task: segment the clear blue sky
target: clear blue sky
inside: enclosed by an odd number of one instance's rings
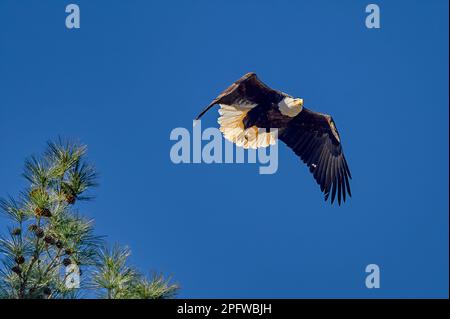
[[[133,251],[132,261],[142,270],[157,270],[172,275],[182,286],[181,297],[369,297],[448,297],[448,211],[449,207],[448,90],[448,1],[375,1],[381,7],[381,30],[369,30],[364,25],[366,1],[86,1],[75,1],[81,8],[81,30],[65,29],[65,7],[70,1],[24,1],[0,0],[0,196],[17,194],[26,184],[20,176],[26,156],[43,151],[46,141],[59,136],[78,139],[89,146],[89,158],[102,174],[96,200],[81,207],[82,214],[95,218],[97,233],[108,235],[108,241],[129,245]],[[176,127],[190,127],[196,114],[225,87],[248,71],[255,71],[267,84],[304,99],[306,107],[334,115],[352,173],[352,200],[340,207],[327,204],[307,169],[287,146],[280,145],[278,173],[258,176],[256,164],[216,165],[173,165],[169,157],[171,130]],[[365,265],[376,262],[381,268],[381,289],[365,289]],[[216,126],[217,111],[206,114],[202,126]],[[5,219],[1,218],[0,227],[5,230]]]

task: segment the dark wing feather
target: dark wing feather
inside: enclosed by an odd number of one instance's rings
[[[258,79],[257,75],[252,72],[245,75],[231,85],[216,98],[197,116],[196,120],[200,119],[208,110],[216,104],[223,104],[230,105],[244,102],[250,104],[273,103],[277,103],[287,95],[277,90],[272,89]]]
[[[303,108],[299,115],[292,119],[284,130],[280,134],[279,138],[291,148],[302,160],[308,167],[314,178],[319,185],[327,200],[331,191],[331,203],[333,203],[337,193],[337,198],[339,205],[346,200],[347,196],[351,196],[349,179],[351,179],[351,174],[343,152],[338,131],[331,116],[314,112],[305,108]]]

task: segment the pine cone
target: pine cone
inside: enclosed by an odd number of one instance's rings
[[[42,216],[43,211],[44,210],[39,207],[36,207],[35,209],[35,213],[36,217],[38,217]]]
[[[74,204],[76,200],[76,196],[75,196],[72,194],[66,194],[66,202],[71,205],[73,205]]]
[[[11,233],[13,236],[20,236],[22,231],[21,228],[16,228],[12,230]]]
[[[57,240],[55,244],[58,249],[61,249],[63,247],[63,243],[59,240]]]
[[[48,218],[52,216],[52,215],[51,211],[47,208],[44,208],[42,211],[41,215],[44,217],[47,217]]]
[[[68,255],[72,255],[73,254],[73,250],[69,248],[65,249],[65,254]]]
[[[67,267],[68,266],[72,263],[70,259],[71,258],[64,258],[63,263],[63,265]]]
[[[15,266],[10,269],[15,273],[19,275],[20,273],[21,275],[21,268],[19,266]]]
[[[15,262],[19,265],[24,263],[25,262],[25,258],[21,255],[19,257],[18,255],[15,259]]]
[[[44,287],[43,290],[44,295],[50,295],[51,293],[51,289],[48,287]]]
[[[51,245],[55,244],[55,240],[52,236],[48,235],[47,234],[44,238],[44,240],[47,244]]]
[[[38,227],[35,231],[35,233],[36,237],[40,238],[44,237],[44,233],[43,229]]]

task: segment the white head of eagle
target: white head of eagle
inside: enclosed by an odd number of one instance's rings
[[[290,117],[294,117],[298,115],[302,110],[303,108],[303,99],[299,98],[293,98],[289,96],[287,96],[278,103],[278,107],[281,114]]]
[[[218,96],[197,116],[197,120],[216,104],[220,105],[218,122],[224,137],[239,146],[246,148],[260,148],[276,143],[277,136],[269,129],[278,128],[278,138],[294,151],[308,167],[314,178],[319,185],[327,200],[330,194],[332,204],[336,196],[340,206],[341,200],[345,201],[347,194],[351,196],[350,184],[351,174],[342,149],[341,140],[335,124],[330,115],[315,112],[304,107],[304,101],[300,98],[295,98],[285,93],[271,88],[259,80],[255,73],[247,73]]]

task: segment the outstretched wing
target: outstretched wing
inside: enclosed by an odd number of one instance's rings
[[[252,72],[245,75],[231,85],[216,98],[197,116],[196,120],[200,119],[208,110],[216,104],[234,105],[236,104],[240,105],[245,104],[247,105],[267,103],[277,103],[286,96],[285,94],[269,87],[258,79],[255,73]]]
[[[341,197],[345,203],[347,193],[351,197],[350,182],[351,174],[344,155],[338,131],[331,116],[314,112],[303,107],[302,112],[292,120],[284,130],[280,133],[279,139],[288,145],[302,160],[308,166],[316,181],[320,186],[321,190],[325,195],[325,200],[327,200],[331,191],[331,203],[333,203],[337,192],[339,206],[341,202]]]

